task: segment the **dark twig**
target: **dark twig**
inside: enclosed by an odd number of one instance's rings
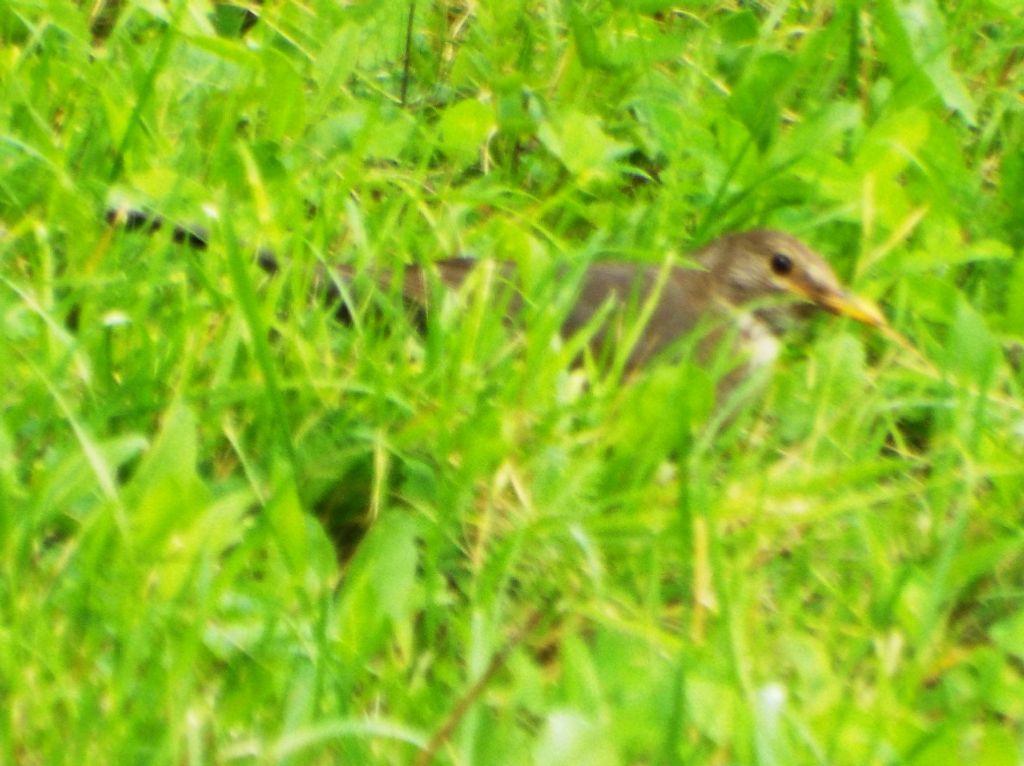
[[[454,706],[446,718],[442,726],[436,731],[427,745],[420,753],[415,762],[415,766],[428,766],[442,746],[448,741],[473,704],[477,701],[493,678],[504,665],[512,651],[519,645],[535,630],[548,610],[546,606],[537,609],[530,615],[526,623],[515,633],[511,636],[493,657],[482,675]]]
[[[403,107],[407,104],[407,97],[408,85],[410,77],[412,40],[415,11],[416,4],[415,0],[410,0],[406,32],[404,59],[402,84],[401,89],[401,103]]]

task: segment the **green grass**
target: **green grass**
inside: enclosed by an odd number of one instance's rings
[[[1014,2],[670,3],[652,0],[416,4],[405,80],[407,1],[267,3],[244,36],[236,8],[175,0],[108,7],[93,39],[89,2],[7,0],[0,12],[0,763],[295,764],[432,762],[459,764],[1020,764],[1024,755],[1024,107],[1024,17]],[[629,381],[598,367],[582,387],[555,335],[566,292],[551,270],[604,255],[659,264],[730,230],[761,225],[784,228],[813,243],[860,293],[876,298],[919,355],[861,327],[826,316],[791,343],[771,382],[725,425],[708,417],[713,374],[667,363]],[[375,295],[345,328],[307,295],[319,263],[391,266],[462,253],[518,262],[531,299],[517,327],[503,326],[484,287],[438,302],[421,334],[391,294]],[[108,206],[136,206],[211,228],[211,249],[202,253],[104,224]],[[288,266],[271,280],[250,263],[257,246],[274,246]]]

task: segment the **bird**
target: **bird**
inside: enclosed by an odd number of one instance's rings
[[[626,372],[639,371],[697,334],[694,352],[697,360],[707,362],[721,355],[734,361],[719,390],[730,390],[756,370],[770,365],[780,351],[782,335],[818,309],[894,334],[877,305],[848,291],[824,257],[792,234],[772,229],[754,229],[724,235],[693,252],[686,262],[663,266],[624,261],[596,260],[581,270],[560,334],[568,340],[595,323],[586,345],[594,356],[606,356],[610,346],[624,339],[624,318],[629,309],[643,321],[632,338],[625,362]],[[512,320],[524,304],[513,262],[458,256],[392,269],[374,267],[369,270],[370,281],[385,290],[397,285],[406,304],[422,314],[428,306],[436,282],[453,291],[462,288],[475,270],[490,262],[503,282],[513,286],[510,300],[496,302]],[[360,271],[351,264],[339,264],[318,275],[313,289],[336,307],[336,315],[344,321],[351,319],[351,290],[360,280]],[[164,222],[158,217],[134,211],[108,211],[107,219],[128,229],[158,230]],[[173,241],[202,251],[208,247],[208,233],[202,228],[177,225],[172,230]],[[281,265],[273,252],[261,248],[255,262],[269,274],[277,274]]]
[[[608,314],[587,342],[593,355],[607,354],[609,345],[624,339],[622,316],[630,305],[638,317],[646,304],[647,315],[628,352],[624,368],[631,372],[647,366],[686,339],[700,333],[695,352],[699,360],[707,361],[719,353],[737,361],[725,387],[730,388],[749,373],[773,362],[781,347],[781,335],[819,309],[877,328],[887,328],[887,321],[878,306],[846,289],[824,257],[792,235],[778,230],[758,229],[724,235],[691,254],[688,262],[667,267],[620,261],[595,261],[584,268],[561,327],[561,335],[567,339],[588,328],[599,314]],[[385,289],[400,279],[400,291],[407,304],[422,311],[430,301],[434,281],[457,291],[487,259],[456,257],[400,268],[399,273],[376,270],[372,280]],[[503,281],[515,285],[515,266],[502,260],[496,269]],[[335,268],[337,276],[350,286],[358,275],[351,265]],[[522,296],[515,294],[503,304],[510,315],[521,311]],[[334,287],[331,295],[341,301],[341,291]],[[347,316],[348,307],[342,304],[338,316]]]

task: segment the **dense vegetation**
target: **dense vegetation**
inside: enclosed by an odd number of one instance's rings
[[[1024,101],[1024,15],[1017,0],[667,3],[662,0],[273,1],[244,10],[192,0],[132,3],[7,0],[0,6],[0,692],[0,762],[24,764],[380,763],[1019,764],[1024,756]],[[814,244],[858,292],[876,299],[916,351],[852,323],[824,316],[791,342],[770,384],[729,419],[717,416],[710,373],[671,363],[625,379],[617,367],[589,366],[583,386],[555,332],[565,301],[550,268],[606,256],[661,263],[730,230],[761,225],[784,228]],[[308,294],[319,263],[389,266],[459,253],[515,260],[534,295],[517,327],[503,325],[483,287],[439,302],[422,331],[386,291],[356,306],[346,328]],[[105,210],[128,206],[211,229],[206,252],[176,245],[167,226],[149,237],[107,225]],[[270,279],[252,264],[256,247],[273,246],[286,266]]]

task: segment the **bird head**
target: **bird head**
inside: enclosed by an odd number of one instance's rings
[[[754,230],[723,237],[699,252],[696,257],[709,273],[719,299],[735,307],[751,307],[758,316],[777,329],[784,329],[790,318],[815,307],[876,327],[886,327],[886,321],[879,309],[870,302],[849,293],[823,258],[795,237],[782,232],[770,230]]]

